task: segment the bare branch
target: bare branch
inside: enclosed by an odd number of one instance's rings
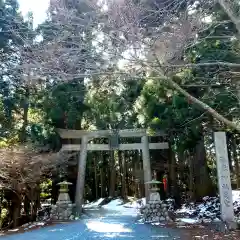
[[[199,0],[197,4],[187,0],[163,0],[155,2],[151,1],[138,1],[129,0],[115,1],[107,1],[106,9],[93,0],[81,1],[71,8],[65,5],[60,0],[51,1],[49,23],[53,29],[50,36],[35,44],[25,40],[25,53],[22,57],[22,67],[24,72],[29,72],[34,76],[40,79],[47,79],[57,81],[62,81],[90,79],[96,76],[107,76],[113,73],[136,77],[139,71],[150,72],[155,72],[173,88],[191,100],[218,120],[239,131],[240,127],[230,121],[201,101],[192,96],[169,77],[182,69],[200,67],[219,67],[216,71],[216,76],[227,70],[237,72],[240,64],[220,61],[210,62],[190,63],[182,59],[186,50],[204,40],[198,38],[198,34],[212,28],[214,24],[202,21],[209,11],[207,5],[211,2]],[[205,39],[214,37],[211,32]],[[227,21],[223,23],[214,23],[215,25],[226,24]],[[200,3],[200,8],[194,6]],[[80,4],[84,6],[83,12]],[[119,67],[121,62],[123,66]]]

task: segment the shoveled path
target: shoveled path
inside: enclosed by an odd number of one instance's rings
[[[112,239],[127,240],[131,239],[142,240],[158,239],[167,240],[180,239],[180,231],[176,229],[162,228],[159,226],[153,226],[149,224],[143,224],[139,223],[136,215],[132,214],[132,212],[127,210],[123,212],[102,209],[98,210],[93,210],[89,209],[87,212],[88,216],[81,220],[75,222],[64,224],[60,224],[53,226],[46,227],[41,229],[23,233],[0,237],[0,239],[7,240],[83,240]]]

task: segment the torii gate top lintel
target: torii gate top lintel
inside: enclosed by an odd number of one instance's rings
[[[83,137],[84,136],[91,138],[107,138],[117,132],[120,138],[121,137],[134,137],[151,136],[166,136],[168,135],[161,131],[155,131],[157,132],[150,133],[145,129],[132,129],[114,130],[116,129],[110,130],[91,130],[93,131],[87,130],[81,130],[61,129],[57,129],[58,132],[61,138],[66,139],[78,139]]]
[[[151,136],[168,136],[160,131],[149,134],[146,129],[126,129],[117,131],[113,130],[95,130],[91,131],[85,130],[74,130],[62,129],[58,129],[59,136],[63,139],[82,139],[82,142],[85,137],[87,141],[97,138],[110,138],[111,136],[118,135],[115,137],[122,137],[126,138],[137,137],[142,137],[140,138]],[[87,143],[87,150],[94,151],[107,151],[112,149],[111,144],[99,144]],[[125,143],[123,144],[118,144],[114,149],[125,150],[133,150],[142,149],[142,143]],[[83,148],[82,144],[63,144],[61,151],[79,151]],[[168,142],[160,142],[158,143],[148,143],[148,149],[168,149],[169,147]],[[111,138],[110,141],[111,143]]]

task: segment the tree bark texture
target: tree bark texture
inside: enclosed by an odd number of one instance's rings
[[[232,135],[232,148],[233,158],[235,169],[235,173],[236,183],[238,190],[240,187],[240,182],[239,167],[239,163],[238,158],[237,151],[236,136],[234,135]]]
[[[110,156],[110,183],[109,195],[110,197],[114,197],[115,195],[116,178],[115,160],[114,151],[111,151]]]
[[[198,141],[194,150],[193,172],[194,176],[195,190],[194,194],[195,198],[196,201],[201,200],[205,196],[211,196],[215,194],[214,190],[210,176],[210,173],[208,169],[206,156],[206,152],[204,143],[204,139],[203,135],[202,135],[199,141]]]

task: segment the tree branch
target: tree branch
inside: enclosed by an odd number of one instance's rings
[[[202,109],[206,111],[210,114],[216,119],[230,127],[240,132],[240,126],[230,121],[226,118],[220,114],[215,110],[205,103],[203,102],[191,95],[179,85],[169,77],[163,76],[162,71],[157,69],[151,69],[154,71],[160,74],[161,78],[162,79],[167,82],[167,84],[171,86],[172,88],[176,90],[188,99],[190,100]],[[158,59],[157,62],[159,63]]]
[[[229,5],[228,4],[226,0],[217,0],[217,1],[221,6],[227,14],[231,20],[235,25],[238,32],[240,35],[240,19],[237,19],[232,12]],[[239,36],[238,37],[239,39]]]

